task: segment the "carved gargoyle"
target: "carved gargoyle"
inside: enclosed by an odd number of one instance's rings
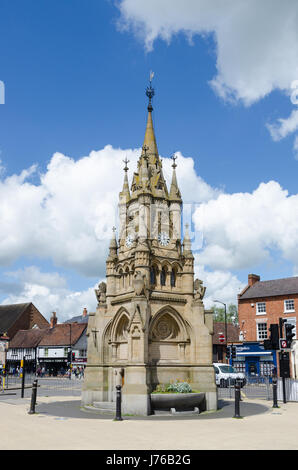
[[[202,280],[196,279],[194,282],[194,296],[196,300],[202,300],[204,297],[206,289],[207,288],[203,286],[203,284]]]
[[[100,282],[98,286],[98,289],[95,289],[95,292],[98,303],[105,303],[106,301],[106,283],[104,282]]]

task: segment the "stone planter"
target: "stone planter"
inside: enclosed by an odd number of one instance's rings
[[[173,407],[177,411],[192,411],[196,408],[199,408],[200,412],[206,410],[205,397],[205,393],[153,393],[150,395],[151,401],[151,408],[152,412],[157,411],[170,411]]]

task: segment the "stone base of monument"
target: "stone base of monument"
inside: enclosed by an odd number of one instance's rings
[[[206,400],[205,393],[153,393],[150,395],[151,401],[151,409],[152,413],[156,414],[160,414],[162,412],[167,412],[173,414],[188,412],[198,413],[206,410]]]

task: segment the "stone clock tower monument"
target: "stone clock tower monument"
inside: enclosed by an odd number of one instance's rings
[[[110,243],[106,266],[106,283],[102,282],[96,290],[98,304],[96,312],[89,314],[88,331],[88,361],[82,395],[82,404],[92,404],[96,402],[111,402],[115,400],[115,385],[122,380],[122,408],[124,413],[145,415],[150,414],[150,394],[158,384],[165,384],[178,379],[187,381],[195,389],[206,394],[207,409],[217,409],[217,394],[212,363],[212,342],[213,324],[212,313],[205,311],[202,301],[205,291],[201,281],[194,279],[194,260],[187,228],[182,243],[181,236],[181,220],[182,200],[176,177],[176,157],[172,156],[172,179],[169,191],[163,175],[162,162],[158,153],[152,118],[154,90],[150,83],[145,93],[149,99],[147,123],[142,151],[130,187],[127,178],[128,161],[125,160],[123,188],[119,195],[119,235],[117,240],[115,231]]]

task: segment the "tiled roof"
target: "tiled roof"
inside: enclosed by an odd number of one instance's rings
[[[87,325],[86,323],[64,323],[55,325],[55,327],[47,329],[45,334],[42,339],[39,345],[42,346],[57,346],[70,345],[68,344],[74,345],[78,340],[81,336],[85,329],[86,329]]]
[[[294,277],[273,280],[265,281],[259,281],[254,284],[250,287],[242,294],[240,294],[239,299],[249,299],[267,297],[287,295],[298,294],[298,276]]]
[[[48,329],[43,329],[33,328],[35,329],[27,330],[19,330],[10,342],[9,344],[9,348],[33,348],[37,347],[42,338],[45,334],[47,330]]]
[[[81,323],[88,323],[88,317],[89,317],[88,315],[82,316],[84,315],[81,315],[73,317],[72,318],[64,322],[65,323],[70,323],[74,322]]]
[[[30,303],[23,303],[21,304],[0,305],[0,332],[3,333],[8,331],[13,325],[20,316],[30,305]]]
[[[239,332],[240,330],[239,325],[235,325],[232,323],[227,323],[227,333],[228,343],[233,343],[239,342]],[[214,330],[213,339],[213,344],[224,344],[219,341],[219,335],[222,334],[220,333],[225,334],[225,323],[223,322],[214,322],[213,325]]]

